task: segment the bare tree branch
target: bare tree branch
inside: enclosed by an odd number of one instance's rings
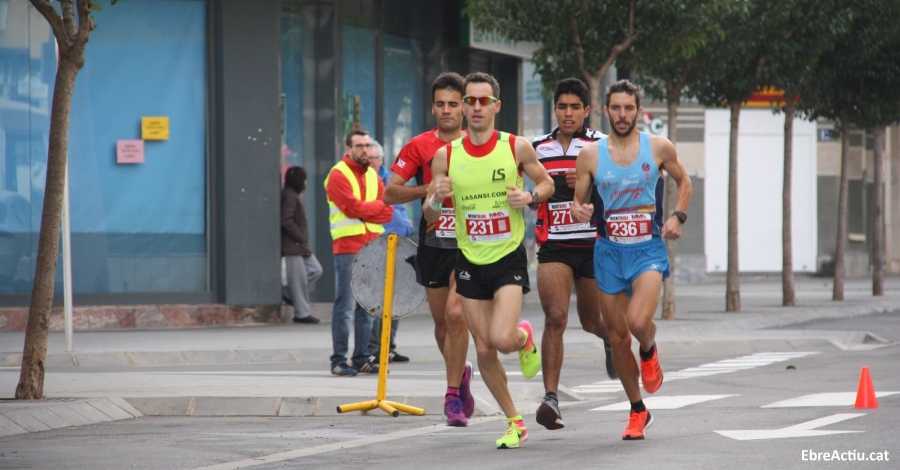
[[[635,29],[635,20],[636,0],[630,0],[629,5],[629,20],[628,31],[624,40],[620,43],[615,45],[612,49],[609,56],[606,61],[598,70],[598,74],[601,78],[620,55],[629,49],[637,38],[638,34]]]
[[[82,46],[86,43],[90,33],[94,28],[94,22],[90,14],[91,8],[92,0],[77,0],[79,23],[79,29],[76,42]]]
[[[569,24],[579,69],[587,83],[590,83],[592,76],[586,68],[585,63],[584,48],[582,43],[579,29],[577,21],[578,14],[569,14]]]
[[[76,22],[76,18],[74,0],[59,0],[61,6],[63,23],[67,35],[67,39],[71,41],[75,40],[78,32]]]
[[[51,28],[58,42],[60,42],[63,47],[67,46],[68,41],[68,37],[61,18],[54,8],[49,2],[48,0],[30,0],[32,5],[36,8],[47,21]]]

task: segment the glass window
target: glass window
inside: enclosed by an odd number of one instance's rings
[[[383,116],[386,165],[390,163],[406,142],[424,130],[423,109],[422,99],[423,95],[423,74],[420,48],[417,40],[386,34],[384,42],[384,112]]]
[[[303,88],[304,82],[304,58],[302,53],[304,46],[310,42],[309,33],[303,26],[303,20],[298,8],[286,3],[281,19],[281,79],[282,83],[281,104],[282,121],[283,125],[282,134],[282,163],[281,168],[282,180],[287,166],[302,165],[301,151],[303,147],[304,134],[303,129],[304,118],[303,114],[304,98]]]
[[[341,108],[341,134],[339,138],[343,142],[345,136],[350,130],[354,119],[358,119],[364,129],[375,136],[375,128],[376,111],[375,88],[376,84],[375,69],[375,32],[371,29],[343,23],[341,27],[341,55],[342,85]]]
[[[307,208],[310,240],[312,246],[316,246],[318,218],[312,214],[318,199],[323,197],[321,179],[316,172],[316,142],[321,136],[316,132],[317,115],[321,126],[321,115],[326,112],[318,107],[330,99],[316,98],[317,79],[321,83],[324,79],[316,74],[325,70],[324,63],[333,64],[333,52],[323,47],[317,47],[317,41],[321,44],[323,32],[332,21],[332,10],[316,4],[310,4],[293,0],[283,0],[282,5],[280,49],[281,53],[281,107],[282,117],[281,182],[288,166],[303,166],[307,171],[309,180],[304,195],[304,203]],[[324,34],[330,45],[333,41],[331,34]],[[334,86],[333,80],[328,82],[329,89]]]
[[[28,294],[31,289],[42,206],[49,130],[50,101],[56,65],[55,44],[48,25],[41,15],[35,11],[27,0],[0,1],[0,98],[0,294]]]
[[[69,149],[73,277],[75,294],[102,294],[140,292],[208,292],[206,219],[206,5],[204,0],[133,0],[112,6],[106,0],[94,17],[97,24],[86,50],[85,65],[77,77],[70,118]],[[24,250],[19,246],[13,282],[0,282],[0,291],[28,294],[33,273],[46,169],[49,106],[56,63],[55,43],[44,19],[24,0],[15,0],[9,3],[9,24],[18,25],[0,32],[0,103],[0,134],[5,135],[0,167],[4,168],[0,188],[7,206],[28,207],[15,210],[22,227],[0,222],[0,233],[22,233],[26,242]],[[141,139],[140,126],[142,116],[168,116],[170,133],[168,140],[144,142],[144,162],[140,164],[117,164],[116,142],[121,139]]]

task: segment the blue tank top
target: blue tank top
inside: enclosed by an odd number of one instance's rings
[[[649,134],[643,132],[639,134],[639,147],[636,159],[629,166],[623,166],[613,161],[608,149],[608,137],[598,141],[598,160],[595,175],[595,185],[603,204],[602,219],[599,228],[600,237],[615,243],[631,245],[659,237],[662,218],[663,181],[657,164],[652,154],[650,138]]]

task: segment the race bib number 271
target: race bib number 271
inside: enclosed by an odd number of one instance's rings
[[[591,223],[580,223],[575,221],[572,212],[572,201],[556,202],[548,203],[549,227],[550,234],[574,232],[592,230]]]

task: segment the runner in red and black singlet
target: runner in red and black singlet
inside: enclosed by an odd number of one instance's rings
[[[532,141],[539,160],[554,180],[556,190],[550,200],[537,206],[536,238],[540,247],[538,254],[538,289],[545,316],[545,325],[541,344],[545,397],[537,411],[536,420],[550,430],[564,427],[558,405],[557,391],[563,359],[563,336],[567,323],[571,293],[574,287],[576,293],[578,314],[583,330],[602,338],[606,354],[606,370],[610,378],[616,377],[599,302],[599,291],[594,280],[593,247],[598,232],[594,221],[580,223],[574,220],[571,211],[577,156],[584,146],[606,136],[598,131],[585,127],[585,120],[590,113],[590,96],[587,86],[579,79],[569,78],[557,83],[554,95],[554,110],[559,126],[553,132]],[[602,208],[598,201],[594,206]]]
[[[448,199],[440,216],[433,225],[427,224],[423,216],[420,225],[416,264],[417,282],[426,288],[426,296],[435,325],[434,335],[445,362],[448,386],[445,396],[444,411],[450,426],[465,426],[474,410],[474,400],[469,387],[473,369],[466,361],[469,336],[453,274],[458,254],[456,240],[454,208]],[[437,150],[464,134],[462,130],[462,99],[464,91],[464,79],[457,73],[443,73],[436,78],[432,85],[432,112],[438,126],[411,139],[400,151],[391,168],[392,173],[385,191],[385,201],[392,204],[403,203],[424,198],[432,179],[431,162]],[[417,186],[404,185],[410,178],[415,178]]]

